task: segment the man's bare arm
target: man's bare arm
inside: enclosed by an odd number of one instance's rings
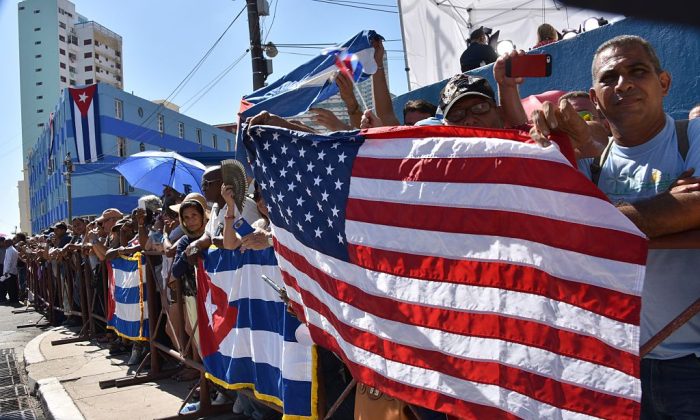
[[[673,194],[669,192],[662,193],[652,198],[640,201],[633,204],[625,203],[620,204],[616,207],[651,239],[700,228],[700,192],[694,191],[678,194]]]
[[[650,240],[649,245],[649,249],[700,249],[700,229],[695,229],[675,234],[660,236]]]

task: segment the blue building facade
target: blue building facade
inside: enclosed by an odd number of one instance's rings
[[[96,98],[99,115],[99,140],[103,154],[97,162],[81,164],[77,162],[77,153],[67,89],[63,91],[53,111],[53,123],[46,124],[44,130],[27,158],[32,231],[36,232],[68,217],[68,200],[65,178],[66,167],[64,160],[69,152],[73,163],[72,182],[72,213],[73,217],[99,215],[106,208],[117,208],[124,212],[130,211],[137,206],[138,197],[150,193],[131,187],[114,169],[124,158],[138,152],[150,150],[173,151],[192,154],[216,152],[220,154],[234,156],[234,134],[209,125],[181,114],[167,107],[130,94],[106,84],[99,83],[97,87]]]
[[[544,78],[528,78],[520,87],[521,98],[551,90],[582,90],[587,92],[592,85],[591,66],[593,55],[600,44],[618,35],[638,35],[649,41],[656,51],[663,68],[671,73],[672,79],[671,89],[664,101],[665,111],[675,119],[688,119],[688,113],[700,100],[700,75],[697,70],[700,66],[700,29],[695,27],[629,18],[579,35],[572,39],[564,40],[533,50],[534,53],[546,53],[552,55],[552,76]],[[421,99],[437,104],[440,92],[448,80],[444,80],[440,82],[414,90],[398,97],[393,102],[396,115],[402,119],[403,107],[408,100]],[[487,78],[495,89],[492,64],[467,72],[471,74]]]

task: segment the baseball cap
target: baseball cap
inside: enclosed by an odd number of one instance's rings
[[[487,79],[460,73],[452,77],[440,93],[439,107],[442,111],[442,115],[446,116],[453,105],[462,98],[469,96],[480,96],[495,101],[495,94]]]

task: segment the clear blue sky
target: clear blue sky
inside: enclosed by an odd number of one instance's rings
[[[74,0],[76,11],[120,34],[123,38],[123,58],[125,90],[147,99],[162,99],[169,95],[220,35],[245,4],[245,0],[124,0],[117,2],[105,0]],[[341,43],[363,29],[373,29],[390,41],[385,44],[389,57],[390,89],[395,95],[407,91],[398,14],[340,6],[313,0],[271,0],[270,15],[262,20],[263,38],[278,44],[301,43]],[[17,182],[21,177],[21,128],[17,20],[17,0],[0,0],[0,54],[2,58],[0,69],[0,175],[0,233],[12,232],[19,223],[19,212],[17,204]],[[197,103],[184,111],[187,115],[211,124],[234,121],[240,97],[252,91],[251,65],[249,54]],[[182,105],[194,97],[245,51],[249,43],[247,16],[245,10],[190,82],[172,101]],[[305,54],[315,55],[319,50],[280,48],[280,53],[273,61],[274,72],[267,81],[273,81],[309,59]],[[368,0],[363,2],[393,6],[383,9],[397,11],[395,0]],[[277,7],[274,23],[272,16]]]

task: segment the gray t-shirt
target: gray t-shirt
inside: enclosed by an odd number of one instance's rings
[[[690,147],[685,162],[679,154],[674,120],[667,114],[665,127],[658,135],[642,145],[631,147],[613,145],[601,171],[599,187],[613,203],[622,201],[631,203],[665,192],[684,170],[691,168],[696,168],[695,176],[700,175],[700,119],[691,120],[688,130]],[[691,304],[700,296],[700,280],[697,275],[700,268],[700,249],[662,250],[649,250],[642,299],[642,308],[640,332],[640,345],[646,342]],[[696,316],[649,353],[647,357],[655,359],[671,359],[693,354],[700,356],[700,316]],[[580,161],[579,168],[590,178],[590,159]]]

